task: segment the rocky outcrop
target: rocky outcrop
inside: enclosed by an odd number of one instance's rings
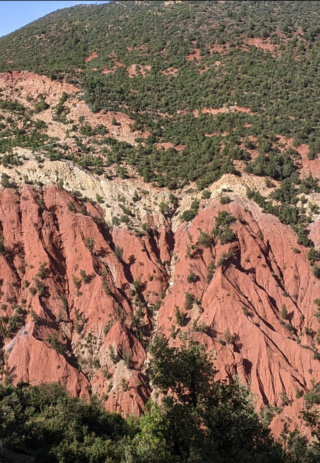
[[[15,383],[21,380],[33,383],[59,382],[75,395],[97,394],[104,402],[107,409],[127,414],[140,413],[151,391],[147,376],[148,364],[147,346],[156,332],[163,331],[173,344],[179,342],[179,333],[188,332],[214,353],[218,379],[236,375],[252,389],[258,408],[268,405],[286,408],[312,387],[313,381],[320,382],[318,344],[319,323],[314,315],[317,309],[314,300],[320,297],[319,285],[308,262],[306,249],[298,245],[294,232],[273,216],[262,213],[257,205],[238,193],[229,193],[231,203],[221,206],[219,198],[203,200],[197,216],[190,222],[181,222],[177,213],[172,221],[160,215],[147,215],[143,219],[148,225],[138,230],[107,225],[103,209],[99,205],[74,198],[71,194],[52,184],[41,190],[25,185],[21,189],[7,188],[0,191],[1,279],[1,331],[3,339],[3,358],[2,377]],[[230,242],[223,243],[216,229],[217,217],[226,210],[233,218],[227,227],[232,231]],[[315,220],[312,230],[313,239],[319,234]]]
[[[122,229],[110,230],[100,218],[99,208],[91,205],[91,215],[88,211],[76,212],[80,207],[71,195],[55,186],[50,186],[41,195],[30,187],[24,187],[20,193],[11,188],[1,191],[0,206],[1,235],[5,238],[0,258],[2,326],[5,338],[4,350],[7,357],[4,373],[14,382],[21,380],[33,382],[57,381],[64,385],[74,394],[87,395],[90,390],[104,398],[107,408],[129,413],[141,411],[148,393],[147,383],[141,372],[145,356],[145,340],[152,330],[151,309],[166,289],[168,277],[164,267],[159,260],[160,252],[155,239],[147,234],[137,238],[132,232]]]
[[[298,390],[303,391],[310,387],[312,378],[319,382],[319,373],[316,340],[319,324],[314,314],[317,310],[314,302],[319,296],[319,282],[312,274],[310,266],[306,258],[306,250],[297,244],[295,233],[273,216],[262,214],[256,205],[247,203],[245,208],[236,198],[227,206],[221,206],[216,200],[201,211],[191,224],[182,224],[175,234],[175,266],[172,286],[159,312],[158,324],[169,336],[175,324],[175,332],[193,330],[202,332],[197,335],[205,345],[216,352],[216,365],[221,378],[236,374],[251,387],[256,396],[259,407],[269,404],[281,406],[284,396],[290,401],[294,401]],[[206,246],[202,245],[201,234],[211,235],[218,212],[226,209],[237,219],[230,227],[235,235],[234,241],[223,245],[215,238]],[[177,310],[186,315],[186,327],[177,326]]]

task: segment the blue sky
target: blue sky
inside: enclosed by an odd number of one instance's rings
[[[70,7],[82,4],[95,4],[108,3],[108,1],[101,0],[83,1],[85,0],[73,1],[2,1],[0,3],[0,37],[8,34],[18,29],[39,18],[59,9]]]

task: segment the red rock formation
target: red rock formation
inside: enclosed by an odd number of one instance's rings
[[[268,404],[282,405],[281,393],[286,393],[290,401],[294,400],[297,387],[304,389],[311,386],[311,378],[320,379],[318,364],[311,349],[313,345],[312,338],[304,333],[306,325],[316,332],[319,324],[314,316],[315,308],[314,299],[318,298],[320,293],[319,283],[311,273],[304,248],[297,245],[295,235],[291,229],[282,224],[273,216],[262,214],[253,203],[246,212],[238,201],[234,201],[228,207],[215,203],[200,212],[192,224],[181,224],[175,235],[176,245],[174,251],[177,257],[173,285],[160,310],[158,324],[169,335],[173,323],[176,324],[175,311],[178,306],[191,321],[179,330],[188,331],[194,321],[207,327],[206,333],[201,334],[202,340],[217,352],[217,366],[220,377],[236,374],[251,387],[259,405]],[[236,241],[222,246],[216,238],[209,249],[200,245],[193,258],[187,258],[187,246],[196,245],[199,238],[199,229],[209,234],[216,223],[214,219],[220,209],[227,209],[238,219],[232,227],[236,235]],[[186,310],[184,305],[186,292],[193,294],[197,301],[192,310]],[[211,282],[207,282],[209,262],[214,262],[216,269]],[[188,276],[193,272],[200,281],[188,284]],[[285,304],[289,320],[282,319],[282,308]],[[218,265],[224,253],[229,256],[223,265]],[[290,322],[292,328],[283,326]],[[297,254],[294,248],[302,253]]]
[[[115,374],[118,379],[120,362],[112,363],[108,347],[115,344],[121,360],[124,352],[131,356],[129,373],[130,383],[127,396],[131,395],[134,387],[136,407],[124,400],[116,410],[130,413],[140,411],[148,394],[146,386],[140,379],[145,350],[137,337],[139,329],[149,331],[152,326],[150,315],[145,308],[155,303],[166,288],[166,276],[164,268],[157,261],[160,255],[156,241],[146,236],[138,238],[131,232],[121,229],[112,231],[100,225],[92,218],[101,215],[98,209],[91,205],[91,217],[69,209],[68,205],[74,201],[71,195],[53,185],[44,191],[43,199],[30,187],[24,188],[20,194],[12,189],[2,190],[0,196],[0,218],[2,233],[5,238],[5,250],[0,257],[2,309],[10,320],[4,323],[7,332],[18,305],[20,312],[16,329],[11,330],[6,343],[9,371],[14,383],[21,379],[32,382],[59,381],[75,394],[87,394],[88,388],[105,395],[105,386],[110,387],[110,378],[102,381],[97,371]],[[115,246],[125,249],[121,260],[115,257]],[[110,396],[111,405],[119,402],[119,397]],[[131,326],[135,315],[135,326]],[[121,387],[116,383],[112,387]]]
[[[154,332],[161,330],[176,344],[179,332],[189,332],[216,355],[217,379],[237,374],[252,390],[259,408],[268,404],[277,406],[296,401],[297,390],[302,393],[312,386],[312,380],[320,381],[320,372],[316,339],[319,328],[314,300],[320,297],[319,281],[312,275],[305,248],[298,245],[293,231],[271,215],[263,214],[257,206],[245,198],[234,195],[231,204],[223,205],[217,200],[208,201],[191,223],[181,223],[174,234],[169,223],[148,215],[149,232],[136,234],[125,228],[110,228],[104,223],[101,208],[88,203],[88,214],[69,193],[53,185],[38,193],[28,185],[19,192],[12,188],[0,191],[0,234],[4,236],[4,247],[0,254],[2,330],[6,333],[4,351],[8,355],[3,372],[16,384],[20,379],[34,383],[56,381],[66,386],[73,394],[86,396],[91,391],[103,399],[107,408],[127,414],[140,413],[151,392],[146,375],[146,347]],[[230,226],[235,235],[234,242],[223,244],[212,233],[218,211],[227,210],[237,219]],[[311,233],[313,241],[319,242],[318,223],[314,222]],[[177,315],[178,309],[187,319],[179,326]],[[186,292],[193,296],[193,303],[186,304]],[[212,237],[210,242],[203,241],[204,233]]]

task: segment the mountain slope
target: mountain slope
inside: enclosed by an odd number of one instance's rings
[[[1,232],[4,239],[1,258],[1,296],[4,375],[15,382],[19,380],[38,382],[59,381],[75,394],[87,395],[90,390],[105,400],[109,409],[129,413],[141,411],[150,390],[145,374],[146,348],[155,330],[161,330],[174,340],[183,332],[190,332],[201,342],[216,352],[219,377],[238,375],[257,395],[259,405],[281,405],[294,401],[298,390],[301,395],[312,386],[312,381],[319,381],[317,337],[319,328],[316,316],[317,307],[313,301],[319,297],[319,285],[308,264],[304,248],[296,244],[295,234],[277,219],[261,213],[256,205],[237,193],[229,193],[232,202],[227,206],[221,206],[219,198],[202,201],[202,208],[192,225],[180,224],[174,233],[170,223],[159,216],[157,224],[149,213],[144,220],[150,225],[141,234],[105,225],[99,207],[87,203],[87,208],[69,194],[54,186],[44,188],[42,193],[27,186],[19,193],[12,188],[1,192]],[[221,211],[227,211],[236,219],[231,227],[235,239],[229,244],[221,245],[221,239],[212,237],[211,232]]]
[[[44,73],[56,79],[66,75],[70,82],[79,84],[83,90],[85,99],[93,111],[110,110],[125,112],[134,122],[134,128],[152,133],[148,146],[141,146],[135,155],[123,154],[120,160],[136,166],[140,174],[162,186],[167,185],[173,188],[198,179],[200,187],[206,186],[223,174],[234,170],[233,159],[251,159],[238,148],[246,137],[259,136],[261,148],[277,135],[295,138],[296,145],[304,142],[310,145],[312,157],[320,151],[317,143],[318,109],[317,105],[319,56],[317,44],[319,7],[316,2],[231,2],[223,3],[195,2],[115,2],[106,5],[94,6],[81,6],[51,14],[0,40],[1,71],[23,69]],[[173,143],[169,155],[157,149],[159,143]],[[177,153],[180,145],[184,146],[182,160]],[[221,143],[225,144],[222,158],[219,149]]]
[[[71,8],[54,13],[0,40],[0,168],[2,188],[0,192],[1,379],[15,383],[21,380],[37,383],[58,381],[76,395],[96,394],[108,409],[127,414],[140,414],[148,397],[154,393],[148,377],[148,345],[159,331],[164,332],[172,344],[178,344],[180,334],[188,333],[215,353],[219,379],[236,375],[252,389],[258,408],[262,408],[266,419],[281,411],[296,423],[306,395],[319,381],[319,279],[320,275],[319,210],[320,205],[317,82],[319,54],[317,23],[320,11],[316,2],[115,2],[107,5]],[[282,432],[279,415],[274,422],[274,432]]]

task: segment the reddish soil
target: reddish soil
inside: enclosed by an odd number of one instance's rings
[[[134,65],[131,65],[127,68],[128,74],[130,78],[134,77],[138,75],[137,66],[137,64],[132,64]]]
[[[200,61],[201,59],[200,49],[195,48],[190,54],[186,56],[186,60],[189,61]]]
[[[148,72],[150,72],[151,68],[151,66],[149,65],[141,66],[143,65],[135,64],[131,64],[127,69],[129,77],[132,78],[138,76],[140,76],[145,77]]]
[[[115,72],[117,68],[121,67],[125,67],[124,63],[119,62],[115,62],[112,68],[110,69],[103,69],[102,73],[105,74],[113,73]]]
[[[156,146],[158,150],[164,149],[166,152],[169,148],[173,148],[174,146],[174,144],[169,142],[165,142],[167,143],[157,143],[157,145]]]
[[[102,123],[108,130],[111,137],[134,144],[136,138],[146,138],[151,134],[138,131],[134,132],[131,129],[134,121],[125,114],[120,112],[115,112],[109,111],[105,112],[93,113],[82,99],[78,99],[77,93],[81,90],[73,85],[63,82],[53,81],[47,77],[25,71],[20,72],[14,71],[11,73],[0,73],[0,86],[5,89],[6,95],[11,99],[13,94],[17,100],[27,107],[33,108],[34,103],[28,102],[28,96],[33,95],[34,101],[42,94],[50,106],[48,110],[42,112],[34,116],[37,119],[41,119],[49,125],[48,132],[50,136],[57,137],[63,140],[66,136],[66,130],[72,128],[66,124],[54,121],[54,108],[59,102],[63,93],[65,92],[70,96],[65,104],[69,109],[69,113],[67,117],[70,121],[78,121],[80,117],[84,117],[86,122],[94,127]],[[114,117],[116,120],[116,126],[112,122]],[[116,63],[117,66],[123,63]]]
[[[165,75],[170,75],[177,76],[178,73],[178,69],[176,69],[171,67],[163,71],[161,71],[159,72]]]
[[[92,60],[97,58],[98,56],[97,52],[93,51],[95,52],[92,52],[86,59],[85,57],[85,62],[87,63],[92,61]]]
[[[217,53],[222,54],[222,55],[227,53],[229,51],[230,45],[227,43],[223,45],[215,44],[209,49],[210,53],[210,54]]]
[[[156,146],[158,150],[162,149],[163,148],[166,152],[169,148],[173,148],[178,152],[183,150],[186,146],[187,145],[178,145],[174,146],[174,144],[169,142],[165,142],[167,143],[158,143]]]
[[[305,178],[309,176],[310,172],[314,178],[320,179],[320,165],[318,157],[320,153],[319,152],[315,160],[308,160],[309,149],[308,145],[302,144],[298,146],[293,146],[293,138],[288,139],[282,136],[277,135],[277,139],[279,144],[284,145],[279,147],[282,151],[289,148],[293,148],[295,150],[299,153],[301,157],[301,161],[298,161],[297,164],[299,168],[299,173],[301,178]]]
[[[270,40],[264,40],[260,38],[249,38],[247,39],[247,43],[249,46],[253,46],[257,48],[265,50],[270,52],[274,52],[277,47],[277,46],[271,43],[270,44]]]
[[[211,133],[206,133],[204,134],[205,136],[210,138],[211,137],[219,135],[220,136],[226,136],[230,133],[228,132],[221,132],[223,133],[218,132],[215,132]]]
[[[62,95],[63,91],[69,94],[73,94],[79,91],[80,89],[74,85],[63,82],[53,81],[48,77],[26,71],[11,71],[13,72],[0,73],[0,85],[7,91],[12,91],[21,90],[23,96],[31,95],[36,98],[41,94],[50,94],[51,99],[55,102]]]
[[[235,106],[232,106],[228,107],[224,107],[216,109],[210,108],[202,108],[201,110],[202,114],[208,114],[215,115],[220,113],[237,112],[244,112],[252,116],[254,113],[248,108]],[[195,117],[199,117],[199,112],[197,109],[192,112]]]
[[[114,69],[103,69],[102,73],[105,74],[114,73]]]
[[[211,68],[208,66],[204,66],[204,68],[199,69],[199,73],[202,74],[209,70]]]

